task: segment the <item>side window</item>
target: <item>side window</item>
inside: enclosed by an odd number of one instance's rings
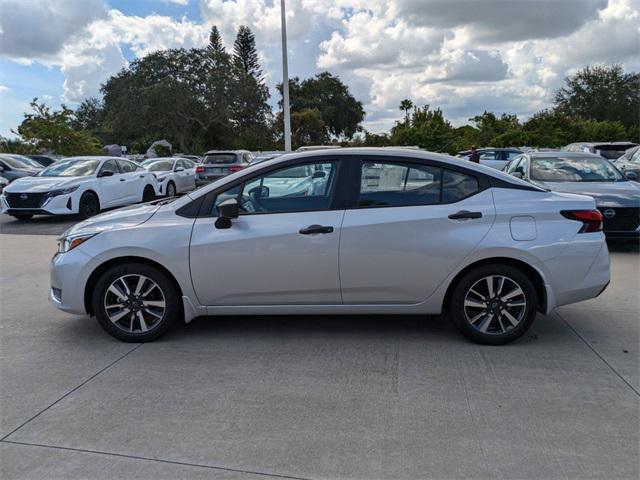
[[[321,163],[308,164],[286,167],[248,181],[225,192],[218,194],[211,213],[213,217],[217,215],[217,206],[224,201],[231,198],[238,199],[241,214],[266,213],[282,213],[329,209],[331,205],[332,191],[336,176],[337,166],[336,162],[325,162]]]
[[[492,151],[485,151],[487,152],[482,152],[480,155],[480,160],[495,160],[497,159],[496,154],[498,152]]]
[[[366,207],[403,206],[436,204],[440,202],[441,177],[441,168],[410,164],[382,163],[363,162],[361,170],[361,181],[358,206]]]
[[[100,170],[101,174],[106,171],[111,171],[115,175],[119,173],[118,165],[117,164],[115,160],[108,160],[103,163],[103,164]]]
[[[247,163],[250,163],[252,159],[252,155],[249,153],[244,153],[243,156],[243,161]]]
[[[526,165],[527,163],[526,158],[523,157],[518,163],[518,165],[514,168],[513,173],[518,172],[522,174],[523,178],[526,176]]]
[[[120,167],[120,170],[124,173],[128,173],[133,172],[137,169],[137,165],[136,165],[131,162],[124,160],[118,160],[118,163]]]
[[[507,153],[507,160],[510,160],[520,155],[520,152],[510,151],[508,152]]]
[[[181,168],[185,169],[189,168],[186,165],[184,160],[177,160],[175,165],[175,169]]]
[[[471,175],[455,171],[445,169],[443,170],[442,203],[453,203],[473,195],[479,191],[479,184],[477,178]]]

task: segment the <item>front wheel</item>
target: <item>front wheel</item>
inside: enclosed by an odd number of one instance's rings
[[[466,274],[455,287],[449,306],[451,320],[464,335],[477,343],[493,345],[506,344],[518,338],[528,330],[535,318],[537,306],[536,290],[531,280],[520,270],[512,266],[495,264],[482,266]]]
[[[179,314],[179,299],[174,285],[165,273],[149,265],[138,263],[128,263],[110,268],[99,279],[94,290],[92,300],[93,310],[100,325],[111,335],[120,340],[127,342],[147,342],[159,338],[174,324]]]
[[[82,194],[79,203],[79,214],[81,218],[86,219],[93,216],[97,215],[100,211],[100,207],[98,197],[94,194],[90,192],[86,192]]]
[[[176,194],[176,188],[173,182],[169,182],[167,185],[166,192],[166,196],[169,197],[174,197]]]

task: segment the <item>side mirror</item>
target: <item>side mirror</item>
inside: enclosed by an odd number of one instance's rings
[[[106,171],[101,171],[98,176],[99,177],[110,177],[114,175],[114,172],[109,170],[104,170]]]
[[[177,167],[175,170],[175,172],[180,172],[184,171],[184,168],[182,167]]]
[[[633,171],[624,171],[626,178],[630,180],[637,181],[638,177],[637,173]]]
[[[315,171],[312,176],[313,179],[324,178],[325,178],[326,174],[326,172],[319,170],[320,171]]]
[[[511,175],[517,178],[523,179],[524,177],[522,173],[523,172],[516,171],[512,173],[511,174]]]
[[[257,199],[265,198],[269,197],[270,193],[270,191],[269,187],[263,186],[258,186],[253,188],[247,193],[253,198],[259,198]]]
[[[218,209],[219,215],[215,223],[215,227],[218,229],[226,229],[230,228],[232,224],[231,220],[239,217],[239,207],[238,203],[236,199],[232,198],[225,201],[218,205]]]

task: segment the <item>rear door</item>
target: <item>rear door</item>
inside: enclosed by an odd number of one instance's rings
[[[192,189],[195,187],[194,176],[194,168],[189,166],[190,162],[186,160],[178,159],[174,167],[175,177],[178,184],[178,192],[184,192]]]
[[[143,190],[146,183],[144,178],[146,171],[139,169],[137,165],[134,163],[124,159],[118,159],[117,161],[120,167],[122,178],[126,179],[124,183],[126,191],[126,197],[122,199],[123,203],[127,203],[140,201],[142,198]]]
[[[121,204],[126,200],[128,193],[128,188],[126,184],[126,179],[121,173],[118,165],[115,159],[105,160],[99,171],[97,180],[100,197],[100,208],[117,206]],[[104,176],[104,172],[112,172],[112,175]]]
[[[495,215],[491,191],[483,187],[483,181],[466,170],[443,168],[436,163],[429,165],[407,161],[378,157],[362,161],[358,179],[360,184],[353,187],[359,192],[354,206],[345,212],[340,241],[340,273],[343,302],[347,304],[414,304],[426,300],[453,270],[474,248],[489,230]]]

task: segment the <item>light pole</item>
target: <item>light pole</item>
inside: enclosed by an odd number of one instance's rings
[[[283,107],[284,129],[284,137],[285,151],[289,152],[292,148],[291,143],[290,108],[289,101],[288,67],[287,52],[286,25],[286,21],[285,0],[281,0],[281,22],[282,44],[283,81]]]

